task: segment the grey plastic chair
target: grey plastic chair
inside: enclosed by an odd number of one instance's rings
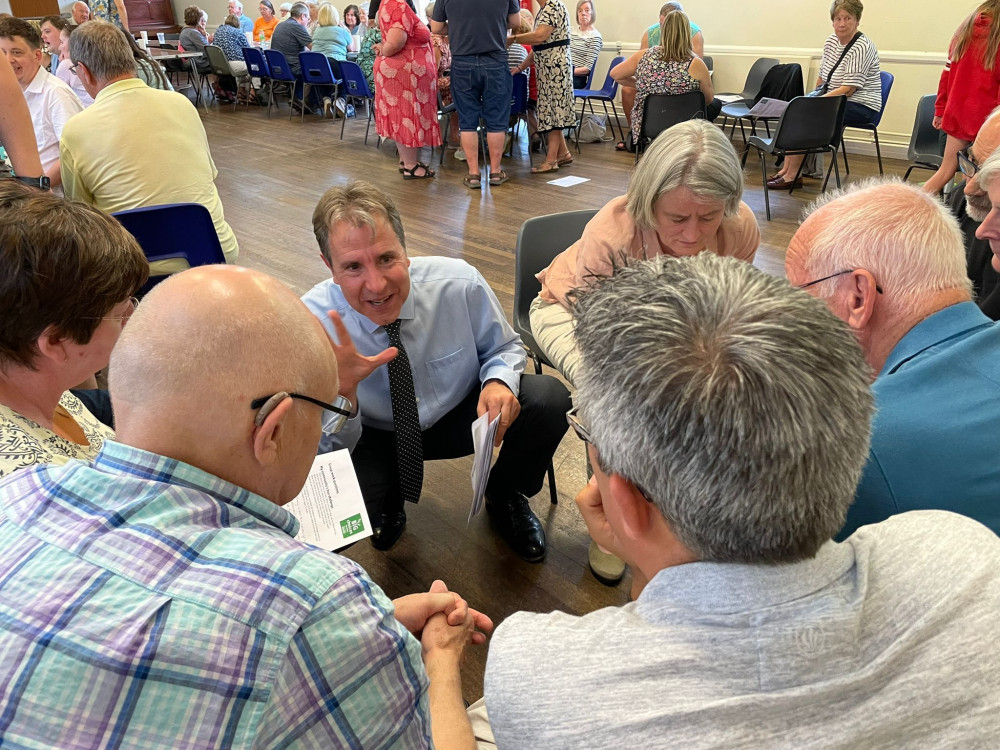
[[[747,148],[755,148],[759,152],[764,191],[767,220],[771,220],[765,154],[776,155],[823,153],[828,152],[832,154],[832,163],[827,172],[822,189],[825,193],[831,170],[836,173],[837,187],[841,186],[838,164],[838,149],[841,141],[846,105],[846,97],[802,97],[793,98],[780,118],[773,137],[750,136]],[[799,179],[805,161],[793,179]]]
[[[765,77],[770,70],[781,62],[777,58],[760,58],[754,62],[749,72],[742,92],[725,92],[715,96],[731,96],[736,93],[740,96],[741,100],[724,105],[720,113],[722,117],[733,120],[730,135],[730,139],[734,136],[736,124],[747,115],[761,89]],[[721,125],[725,127],[725,121]]]
[[[541,290],[541,284],[534,276],[549,265],[556,256],[580,239],[585,226],[597,212],[596,210],[580,210],[536,217],[524,221],[518,233],[515,252],[515,276],[513,328],[520,335],[523,344],[533,362],[535,374],[541,374],[543,365],[556,369],[541,351],[531,332],[529,317],[530,306]],[[553,465],[549,465],[548,474],[551,500],[552,504],[557,504],[557,495]]]
[[[944,147],[939,136],[939,132],[932,126],[936,100],[936,94],[929,94],[921,97],[917,106],[914,124],[908,149],[907,158],[911,163],[904,176],[906,182],[913,169],[923,169],[935,171],[940,167],[943,157]]]
[[[219,47],[215,45],[206,45],[205,50],[205,54],[209,63],[212,73],[218,76],[226,76],[235,77],[223,50]],[[238,101],[233,101],[234,112],[238,105]],[[211,85],[207,90],[212,91]],[[204,79],[207,84],[207,77]]]

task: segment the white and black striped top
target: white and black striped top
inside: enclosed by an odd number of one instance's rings
[[[570,44],[571,63],[573,67],[580,67],[593,68],[603,47],[603,38],[599,31],[592,29],[584,34],[578,27],[572,30]]]
[[[879,54],[875,46],[866,35],[862,35],[852,47],[845,58],[833,73],[833,78],[829,82],[828,91],[844,85],[856,87],[855,93],[848,100],[864,106],[878,112],[882,109]],[[827,77],[841,55],[846,45],[842,45],[834,33],[825,42],[819,76],[821,80],[827,81]]]

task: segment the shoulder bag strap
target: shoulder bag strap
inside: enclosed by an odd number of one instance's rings
[[[829,89],[829,85],[834,73],[837,69],[848,53],[861,36],[864,36],[859,30],[845,47],[839,58],[826,77],[822,87],[822,93],[825,94]]]

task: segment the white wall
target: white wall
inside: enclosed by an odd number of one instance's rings
[[[801,64],[806,75],[806,91],[814,86],[823,42],[831,32],[828,0],[682,0],[687,13],[703,30],[706,42],[705,53],[714,57],[716,91],[741,91],[748,69],[757,57],[772,57]],[[884,153],[904,158],[919,96],[935,92],[952,34],[968,14],[978,6],[977,0],[872,0],[866,3],[860,27],[879,49],[883,69],[895,75],[895,82],[879,131]],[[596,0],[599,28],[606,43],[598,67],[595,86],[600,86],[619,42],[625,55],[635,49],[644,29],[657,21],[661,0]],[[853,130],[863,142],[849,147],[850,151],[874,151],[863,134]],[[573,14],[576,0],[563,0]]]

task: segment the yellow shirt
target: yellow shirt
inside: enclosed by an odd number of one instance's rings
[[[67,391],[63,393],[58,409],[62,411],[62,416],[71,418],[81,429],[90,444],[82,445],[69,440],[0,404],[0,478],[16,470],[44,463],[63,464],[72,459],[90,460],[96,457],[106,439],[114,439],[114,431],[98,421],[74,395]]]
[[[197,111],[183,94],[151,88],[139,79],[131,78],[111,84],[99,92],[93,104],[66,122],[60,143],[61,173],[66,197],[82,201],[108,213],[140,207],[176,203],[200,203],[210,211],[227,262],[235,262],[239,251],[235,235],[224,219],[223,209],[214,181],[218,173],[211,156],[206,134]]]

